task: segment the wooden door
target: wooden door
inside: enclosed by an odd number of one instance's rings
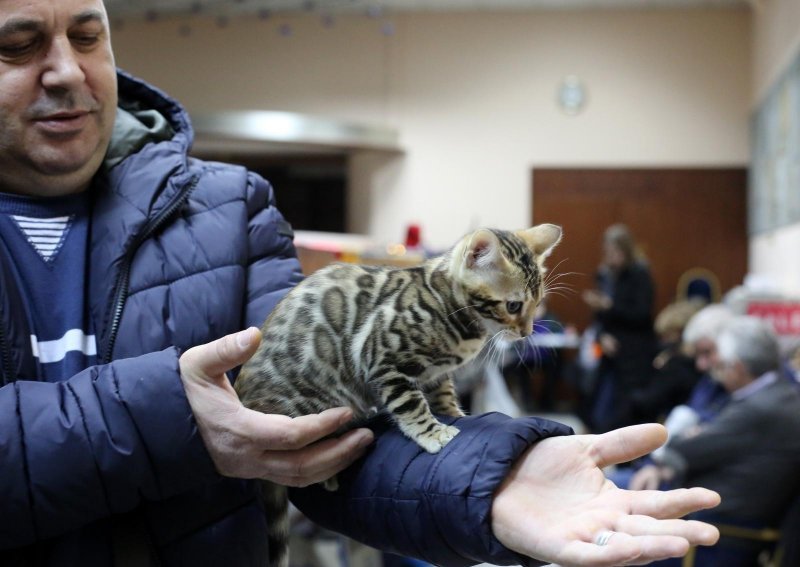
[[[533,223],[551,222],[564,227],[564,237],[547,264],[558,274],[567,274],[558,279],[575,290],[566,297],[555,294],[549,297],[551,308],[566,323],[572,323],[584,330],[592,315],[579,296],[583,289],[591,288],[601,254],[603,231],[611,224],[621,222],[629,226],[650,263],[656,287],[656,303],[654,314],[674,299],[679,278],[686,270],[696,267],[706,268],[718,276],[723,292],[741,283],[747,268],[748,242],[746,224],[747,169],[543,169],[533,171]]]

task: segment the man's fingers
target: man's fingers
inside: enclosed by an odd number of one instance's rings
[[[603,468],[610,465],[627,462],[651,452],[665,443],[667,438],[666,428],[658,424],[642,424],[621,428],[592,438],[592,455],[598,467]]]
[[[256,411],[243,408],[240,430],[255,444],[266,450],[286,451],[300,449],[333,434],[352,419],[352,411],[348,408],[333,408],[319,413],[293,418],[287,416],[272,414],[263,414]]]
[[[713,545],[719,537],[719,531],[713,526],[697,521],[673,519],[659,520],[649,516],[635,515],[627,515],[619,518],[614,526],[614,530],[626,533],[633,536],[652,535],[667,535],[676,536],[686,539],[691,545]]]
[[[181,358],[182,369],[187,363],[195,373],[199,372],[209,377],[216,377],[246,362],[256,351],[261,339],[261,333],[257,328],[252,327],[242,331],[231,334],[206,344],[196,346],[186,351]]]
[[[651,516],[660,519],[679,518],[691,512],[716,507],[720,502],[720,496],[715,492],[702,488],[692,488],[688,489],[677,489],[666,491],[646,491],[630,492],[628,495],[630,499],[629,506],[631,514]]]
[[[605,545],[600,546],[593,542],[574,541],[566,545],[560,558],[563,563],[600,567],[610,567],[620,565],[644,564],[657,560],[685,555],[689,548],[688,542],[684,538],[669,536],[632,536],[625,533],[615,532]]]
[[[367,429],[357,429],[349,432],[340,438],[326,440],[300,450],[290,451],[268,451],[264,453],[265,478],[284,485],[300,487],[322,481],[341,471],[361,456],[373,439],[373,433]]]

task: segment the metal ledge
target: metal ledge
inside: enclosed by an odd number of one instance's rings
[[[200,152],[218,150],[230,151],[235,150],[248,153],[258,152],[277,153],[347,153],[359,150],[394,152],[403,152],[398,144],[399,133],[392,128],[354,123],[287,112],[269,111],[222,111],[224,112],[192,114],[191,118],[196,134],[195,150]]]

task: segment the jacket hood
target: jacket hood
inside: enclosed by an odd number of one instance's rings
[[[183,150],[188,151],[193,141],[194,133],[188,114],[179,103],[158,89],[118,69],[117,71],[119,100],[115,124],[105,162],[105,169],[110,170],[130,156],[138,152],[149,143],[172,141]]]
[[[96,209],[113,211],[120,216],[130,207],[133,215],[126,218],[144,220],[158,214],[191,180],[189,151],[193,140],[193,130],[187,113],[180,104],[158,89],[118,69],[117,73],[119,98],[117,118],[104,165],[95,181],[95,188],[99,191]]]

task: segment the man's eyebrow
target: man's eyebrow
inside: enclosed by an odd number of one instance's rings
[[[85,11],[78,14],[72,18],[72,25],[79,25],[92,22],[99,22],[104,24],[105,22],[104,14],[98,10],[91,9]]]
[[[0,37],[12,35],[16,33],[25,32],[38,31],[42,29],[43,25],[40,21],[29,19],[13,18],[0,25]]]
[[[0,37],[5,36],[12,35],[16,33],[41,31],[43,24],[40,20],[19,18],[13,18],[0,25]],[[98,10],[90,9],[75,15],[72,19],[72,25],[80,25],[92,22],[99,22],[105,24],[105,18],[103,13]]]

